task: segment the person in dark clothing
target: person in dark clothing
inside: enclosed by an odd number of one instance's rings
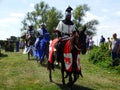
[[[113,40],[111,42],[110,47],[112,60],[112,66],[120,65],[119,64],[119,60],[117,59],[120,59],[120,39],[117,38],[117,34],[115,32],[113,35]]]
[[[105,41],[105,37],[104,39],[103,35],[101,35],[100,43],[104,43]]]
[[[19,40],[17,40],[16,43],[16,52],[19,52]]]

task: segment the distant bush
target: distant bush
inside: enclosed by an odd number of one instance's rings
[[[92,49],[89,55],[89,60],[93,62],[94,63],[105,62],[107,59],[107,61],[111,61],[110,50],[109,52],[107,44],[103,44],[99,47],[95,46],[94,47],[93,51]]]
[[[111,53],[109,49],[108,48],[108,43],[104,43],[106,44],[101,44],[100,47],[96,46],[94,46],[93,50],[90,51],[89,56],[89,61],[93,62],[93,64],[96,64],[106,68],[111,68],[111,64],[112,62],[111,57]],[[118,67],[117,65],[114,69],[118,71],[120,74],[120,64]]]

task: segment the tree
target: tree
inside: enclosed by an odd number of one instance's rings
[[[79,30],[84,27],[85,24],[87,31],[89,34],[89,35],[94,36],[96,33],[96,29],[95,25],[99,24],[98,23],[98,21],[96,20],[92,20],[88,22],[83,25],[83,16],[85,16],[85,13],[90,10],[88,6],[85,4],[83,5],[81,5],[77,6],[73,12],[73,14],[74,20],[73,20],[76,25],[76,26]]]
[[[96,30],[97,30],[95,26],[98,24],[99,24],[97,20],[92,20],[90,21],[85,24],[87,28],[87,31],[90,36],[94,36],[96,34]]]
[[[81,26],[82,23],[81,23],[83,19],[82,19],[84,15],[85,17],[85,11],[86,13],[89,9],[87,5],[85,4],[83,5],[79,5],[78,8],[77,6],[73,12],[74,21],[77,27]]]
[[[26,19],[25,19],[21,22],[23,26],[21,29],[21,31],[27,30],[27,26],[28,26]]]
[[[35,10],[37,17],[37,19],[38,23],[36,24],[43,23],[41,22],[46,23],[47,19],[47,12],[49,9],[49,5],[48,4],[44,4],[46,3],[42,1],[42,2],[39,3],[35,5]]]
[[[41,23],[46,23],[47,27],[47,28],[51,35],[53,32],[55,26],[56,28],[56,26],[61,18],[63,17],[60,11],[59,11],[54,7],[50,8],[49,5],[42,1],[43,2],[41,2],[37,4],[36,4],[34,8],[35,8],[35,11],[29,12],[28,12],[26,16],[22,22],[23,28],[22,26],[21,30],[24,34],[25,29],[26,31],[30,23],[31,24],[34,26],[35,30],[37,30],[37,29]],[[54,36],[55,35],[51,36],[54,37]]]
[[[17,40],[17,37],[13,36],[10,36],[10,40],[15,41]]]
[[[52,36],[53,39],[55,37],[55,33],[54,35],[53,32],[57,25],[59,21],[63,16],[61,12],[60,11],[56,11],[58,10],[54,7],[52,7],[47,13],[48,17],[46,18],[48,18],[47,21],[46,25],[47,23],[47,28],[48,30]]]

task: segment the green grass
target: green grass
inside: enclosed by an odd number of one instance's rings
[[[6,52],[2,51],[3,54],[4,52],[4,57],[0,57],[0,90],[69,90],[69,88],[65,86],[64,88],[62,85],[61,78],[61,74],[59,69],[57,67],[53,73],[53,79],[54,83],[50,82],[49,81],[48,72],[46,67],[46,63],[44,66],[39,65],[35,60],[27,60],[27,55],[22,54],[22,52]],[[110,69],[106,69],[93,64],[92,63],[88,61],[88,55],[81,55],[81,60],[82,72],[84,77],[82,78],[80,77],[75,83],[73,87],[73,90],[120,90],[120,75],[118,74],[113,70],[113,71]],[[6,57],[5,55],[6,53]]]

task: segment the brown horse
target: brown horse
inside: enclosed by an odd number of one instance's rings
[[[63,53],[61,53],[60,57],[59,57],[61,65],[61,69],[62,79],[63,86],[65,83],[65,78],[69,77],[69,81],[67,85],[71,87],[78,78],[80,74],[82,77],[80,62],[80,53],[85,54],[86,52],[86,36],[84,32],[84,30],[80,32],[76,31],[76,32],[71,38],[67,40],[65,45],[63,49]],[[48,66],[49,74],[50,81],[52,81],[52,75],[51,70],[54,69],[54,62],[56,58],[56,50],[54,48],[57,44],[58,43],[58,39],[56,39],[58,38],[54,39],[50,45],[51,46],[50,49],[51,50],[49,54]],[[66,77],[64,74],[66,71]]]

